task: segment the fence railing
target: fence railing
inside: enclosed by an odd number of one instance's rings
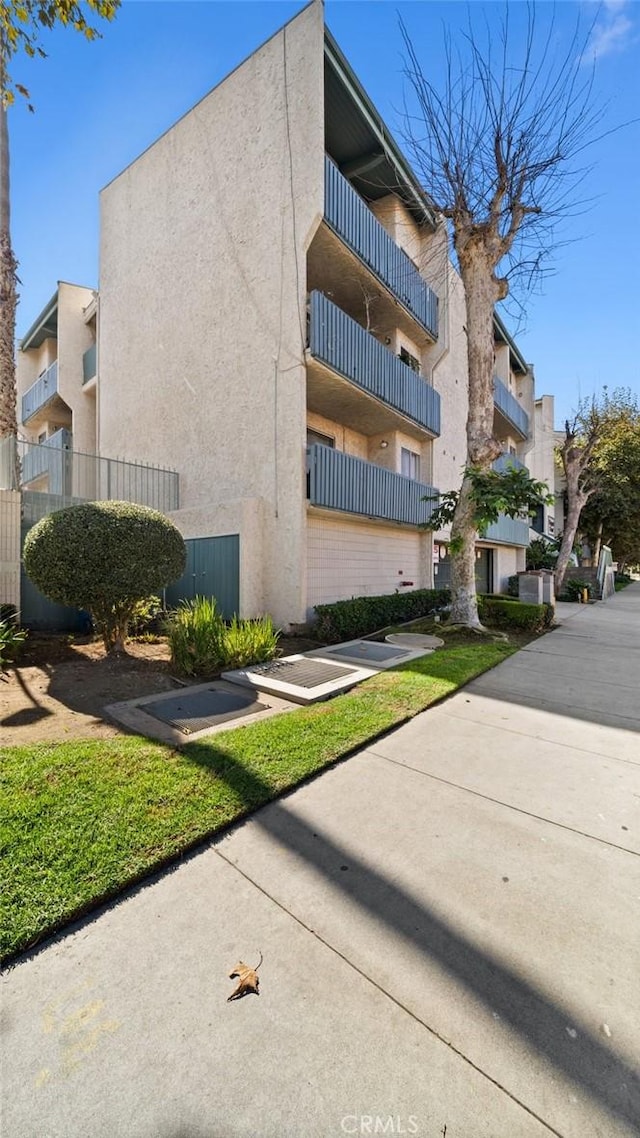
[[[511,467],[517,470],[526,470],[527,468],[525,463],[515,456],[508,454],[502,454],[492,464],[493,469],[500,473],[504,473]]]
[[[529,526],[528,522],[501,515],[497,523],[489,526],[483,540],[493,541],[510,545],[527,547],[529,543]]]
[[[417,525],[427,522],[437,504],[437,489],[356,457],[319,444],[315,444],[307,449],[308,461],[308,498],[311,505],[407,524]],[[434,501],[422,500],[433,495]]]
[[[65,434],[71,442],[70,432],[58,432],[43,444],[32,444],[10,437],[0,440],[0,489],[17,489],[16,449],[22,484],[27,486],[37,478],[47,475],[47,485],[42,487],[43,492],[60,500],[55,508],[78,501],[123,500],[149,506],[165,513],[179,508],[179,475],[173,471],[144,464],[108,458],[93,454],[86,454],[65,448]]]
[[[58,364],[55,360],[47,369],[31,386],[22,396],[21,405],[21,420],[24,424],[58,392]]]
[[[325,155],[325,221],[419,322],[435,340],[438,335],[438,297],[425,282],[414,263],[394,241],[363,200],[329,157]]]
[[[529,434],[529,417],[518,401],[499,378],[494,377],[494,404],[523,438],[527,438]]]
[[[370,394],[381,400],[434,434],[440,434],[440,396],[427,381],[399,359],[360,325],[318,291],[312,291],[311,296],[310,331],[310,350],[312,355]]]
[[[83,385],[97,375],[97,345],[93,344],[83,353]]]

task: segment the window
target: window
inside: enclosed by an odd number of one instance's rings
[[[511,445],[509,447],[509,454],[514,457],[516,456],[516,447]]]
[[[311,446],[317,444],[333,448],[335,447],[335,438],[323,434],[312,429],[308,428],[307,431],[307,446]]]
[[[403,447],[401,450],[401,473],[405,476],[417,481],[420,479],[420,455]]]
[[[419,373],[420,371],[420,364],[418,359],[414,356],[405,348],[401,347],[399,354],[400,360],[407,366],[411,368],[414,372]]]
[[[45,431],[38,435],[38,439],[37,440],[38,444],[42,444],[46,442],[47,436],[47,434],[46,429]]]

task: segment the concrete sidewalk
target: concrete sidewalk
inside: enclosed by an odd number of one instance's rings
[[[425,1138],[620,1138],[640,1134],[638,977],[640,973],[640,583],[597,606],[576,607],[560,627],[429,712],[257,815],[216,844],[8,972],[4,982],[3,1134],[11,1138],[330,1138],[347,1134],[417,1134]],[[227,1005],[228,973],[238,957],[253,965],[262,951],[261,995]]]

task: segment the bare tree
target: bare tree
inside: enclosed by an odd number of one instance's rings
[[[565,438],[557,450],[566,482],[567,509],[562,538],[555,569],[555,590],[557,597],[561,594],[567,569],[574,544],[583,508],[597,487],[593,475],[593,455],[601,434],[602,419],[594,399],[589,409],[583,408],[574,416],[573,422],[565,421]]]
[[[416,104],[414,112],[406,111],[406,140],[423,184],[449,230],[454,259],[461,277],[465,296],[468,361],[467,470],[487,471],[502,449],[493,432],[494,308],[508,296],[513,282],[530,287],[542,271],[553,242],[554,223],[577,205],[578,186],[586,171],[578,165],[584,150],[595,141],[604,110],[593,99],[593,70],[581,66],[588,35],[582,37],[578,26],[559,56],[555,51],[557,31],[552,20],[544,30],[537,26],[535,5],[528,6],[524,38],[517,44],[506,7],[498,38],[487,26],[477,31],[471,4],[467,29],[454,51],[450,38],[445,35],[446,79],[440,92],[424,73],[405,25],[400,23],[406,51],[405,73]],[[476,512],[471,478],[465,472],[451,528],[452,620],[473,627],[479,627],[475,585]]]

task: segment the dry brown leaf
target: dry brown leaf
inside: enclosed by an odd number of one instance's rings
[[[260,953],[260,960],[254,969],[250,967],[241,961],[237,964],[229,975],[232,978],[237,978],[239,982],[233,992],[228,998],[227,1002],[240,998],[252,992],[259,996],[259,983],[258,970],[263,960],[262,953]]]

